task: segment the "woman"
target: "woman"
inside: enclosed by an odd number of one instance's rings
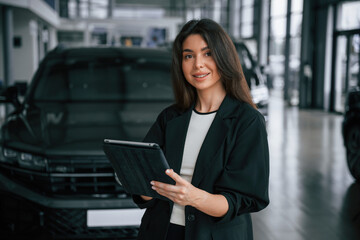
[[[155,199],[145,196],[132,196],[140,208],[146,208],[140,228],[138,239],[152,239],[156,240],[175,239],[198,240],[219,239],[226,240],[253,239],[250,212],[260,211],[268,205],[269,156],[266,130],[263,116],[257,111],[252,99],[234,46],[230,38],[218,24],[208,19],[190,21],[185,24],[175,40],[173,48],[173,62],[172,77],[176,103],[162,111],[144,139],[145,142],[156,142],[161,146],[171,168],[166,171],[167,175],[175,181],[175,185],[152,181],[152,188],[170,201]]]

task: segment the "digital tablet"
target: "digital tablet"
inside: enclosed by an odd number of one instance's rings
[[[170,168],[162,151],[158,144],[154,143],[134,142],[109,139],[104,139],[103,145],[103,149],[125,191],[130,194],[143,195],[168,200],[168,199],[160,195],[152,189],[150,182],[153,180],[171,184],[175,184],[175,181],[165,174],[165,170]]]

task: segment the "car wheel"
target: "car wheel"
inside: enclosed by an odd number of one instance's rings
[[[360,181],[360,125],[355,123],[348,126],[346,134],[346,141],[347,161],[348,167],[353,177],[359,181]]]

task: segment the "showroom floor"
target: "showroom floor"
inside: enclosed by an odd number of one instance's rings
[[[341,130],[342,116],[317,110],[301,110],[291,107],[285,107],[280,98],[272,97],[269,109],[268,133],[270,152],[270,195],[271,203],[266,209],[253,215],[254,240],[306,240],[310,239],[319,240],[360,240],[360,184],[356,184],[348,171],[346,163],[345,150],[342,139]]]

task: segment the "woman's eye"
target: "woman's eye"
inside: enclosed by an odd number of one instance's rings
[[[186,55],[185,54],[184,59],[188,59],[192,58],[192,55]]]
[[[205,55],[208,56],[212,56],[211,52],[206,52]]]

